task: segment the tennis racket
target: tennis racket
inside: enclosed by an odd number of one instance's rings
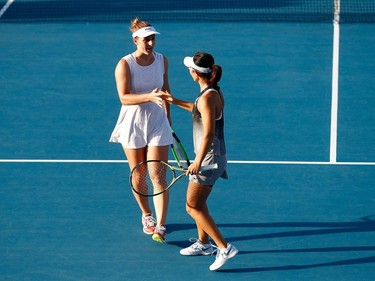
[[[170,189],[178,180],[187,175],[187,170],[179,167],[172,166],[167,163],[160,160],[147,160],[149,161],[144,161],[138,164],[132,169],[129,180],[131,188],[138,194],[142,196],[149,197],[158,195]],[[219,167],[216,163],[214,164],[201,167],[201,171],[216,169]],[[181,174],[177,175],[179,171]]]
[[[171,129],[173,138],[173,142],[171,145],[171,147],[172,153],[177,163],[180,168],[187,169],[190,165],[191,164],[189,160],[188,156],[184,147],[182,143],[172,128]]]

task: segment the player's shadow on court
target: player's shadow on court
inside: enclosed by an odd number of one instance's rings
[[[373,216],[362,217],[359,222],[292,222],[270,223],[244,223],[222,224],[218,224],[218,228],[245,228],[249,229],[256,228],[268,229],[289,228],[297,228],[297,230],[280,231],[263,234],[239,236],[235,237],[228,237],[228,241],[238,241],[262,239],[288,237],[308,236],[315,235],[320,235],[342,233],[367,232],[371,232],[375,231],[375,221],[371,219]],[[180,231],[195,229],[197,225],[189,223],[191,224],[169,224],[168,229],[169,233]],[[177,241],[171,243],[177,246],[181,243]],[[185,246],[185,243],[181,241],[184,245],[180,246]],[[309,228],[306,230],[302,229],[304,228]]]
[[[373,216],[362,217],[359,222],[293,222],[271,223],[255,223],[233,224],[218,224],[219,228],[248,228],[249,230],[252,228],[272,229],[287,228],[296,228],[296,230],[280,231],[262,234],[227,237],[228,242],[251,240],[290,237],[336,234],[347,233],[375,232],[375,221],[371,219]],[[341,260],[333,262],[322,263],[302,265],[294,265],[254,268],[244,268],[221,270],[223,272],[253,272],[287,270],[297,270],[321,267],[375,263],[375,255],[370,257]],[[317,248],[295,249],[275,250],[253,251],[246,251],[246,249],[240,249],[239,255],[254,254],[279,253],[297,253],[320,252],[346,252],[375,251],[375,246],[354,246],[352,247],[335,247]],[[195,229],[195,224],[169,224],[170,232],[177,231],[181,231]],[[189,246],[191,243],[187,241],[172,241],[167,243],[182,248]],[[305,230],[302,228],[310,228]]]
[[[340,266],[349,265],[364,264],[371,263],[375,263],[375,256],[370,256],[370,257],[342,260],[333,262],[321,263],[312,264],[298,265],[293,265],[279,266],[269,267],[247,268],[227,269],[217,270],[224,273],[243,273],[247,272],[251,273],[252,272],[279,271],[299,270],[308,269],[322,267]],[[309,248],[305,250],[310,250]]]

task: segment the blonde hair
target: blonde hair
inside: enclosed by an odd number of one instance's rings
[[[130,28],[129,28],[132,33],[133,33],[138,30],[145,27],[150,26],[152,25],[150,24],[149,23],[145,21],[142,21],[138,18],[136,18],[131,21],[131,23]]]

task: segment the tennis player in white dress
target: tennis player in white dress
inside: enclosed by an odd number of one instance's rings
[[[136,47],[136,51],[121,58],[116,67],[115,72],[116,85],[120,101],[122,105],[116,125],[110,138],[110,142],[121,143],[131,169],[140,162],[148,160],[161,160],[167,162],[169,146],[172,142],[172,136],[170,126],[170,106],[162,98],[162,91],[170,91],[168,76],[168,61],[166,57],[154,51],[157,31],[148,23],[137,18],[131,22],[132,39]],[[170,193],[166,192],[153,198],[155,216],[150,206],[149,199],[133,193],[142,213],[143,232],[152,236],[153,240],[161,243],[165,241],[166,233],[166,219]]]

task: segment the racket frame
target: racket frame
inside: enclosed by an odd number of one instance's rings
[[[173,129],[172,127],[171,129],[172,135],[181,152],[185,158],[187,167],[185,167],[186,169],[189,165],[190,166],[191,163],[188,156],[183,144],[182,143]],[[177,149],[174,144],[174,141],[171,145],[171,150],[174,157],[177,163],[180,168],[184,168],[184,164],[183,166],[182,163],[183,160],[179,158],[177,151]]]

